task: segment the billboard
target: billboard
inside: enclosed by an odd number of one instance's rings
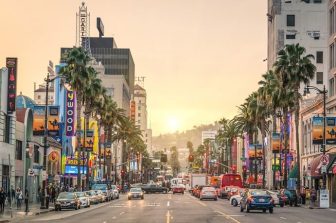
[[[48,135],[54,137],[59,135],[59,129],[60,131],[59,124],[60,120],[59,119],[59,106],[48,106],[48,126],[47,124],[48,130]]]
[[[6,66],[8,70],[8,84],[7,103],[7,113],[9,114],[14,112],[15,110],[16,95],[17,81],[17,58],[6,58]]]
[[[75,132],[75,110],[76,96],[74,91],[68,90],[66,92],[66,117],[65,122],[66,132],[66,136],[74,136]]]
[[[70,165],[65,165],[65,174],[77,174],[78,172],[78,166]],[[80,173],[85,174],[86,174],[87,170],[87,167],[86,166],[82,167],[84,166],[80,166]]]
[[[85,147],[86,151],[90,151],[91,152],[93,151],[94,141],[94,131],[89,129],[90,130],[86,130],[85,143]]]
[[[326,143],[328,145],[335,145],[336,143],[336,117],[326,117],[326,133],[325,131]]]
[[[43,136],[44,134],[45,128],[44,130],[45,124],[44,122],[45,118],[45,106],[34,106],[33,115],[33,135],[36,136]]]
[[[253,159],[257,158],[258,159],[262,159],[263,157],[262,145],[260,144],[251,144],[249,145],[249,149],[248,156],[249,154],[249,159]]]
[[[272,140],[271,144],[272,152],[275,153],[279,153],[280,151],[280,133],[278,133],[274,132],[273,134],[272,132]]]
[[[323,117],[313,117],[313,121],[312,138],[313,138],[312,140],[313,144],[322,144],[323,142]]]

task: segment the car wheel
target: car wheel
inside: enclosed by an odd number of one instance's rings
[[[244,212],[244,209],[241,205],[240,210],[240,212]]]
[[[78,210],[78,205],[76,205],[75,208],[75,210]]]
[[[270,208],[269,210],[269,214],[270,212],[272,215],[273,211],[273,208]]]
[[[128,196],[128,200],[131,200],[130,196],[129,198]]]
[[[59,207],[58,210],[61,211],[61,207]]]
[[[263,209],[263,213],[266,213],[266,209]]]
[[[246,205],[246,212],[249,213],[250,211],[249,207]]]
[[[217,201],[217,198],[214,198],[215,201]]]
[[[238,206],[238,203],[236,199],[233,199],[232,202],[234,204],[231,204],[235,207]]]
[[[200,198],[201,201],[204,199]]]
[[[144,196],[142,196],[141,198],[143,201],[144,197]]]
[[[173,194],[175,194],[174,191]]]
[[[284,207],[284,206],[283,202],[281,205],[280,203],[280,207]]]

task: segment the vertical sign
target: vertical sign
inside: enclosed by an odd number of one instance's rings
[[[45,106],[34,106],[33,115],[33,135],[36,136],[40,136],[44,135],[44,131],[45,110]]]
[[[250,144],[249,149],[249,151],[248,156],[249,154],[249,159],[253,159],[257,158],[258,159],[262,159],[263,157],[262,145],[261,144],[253,145],[255,144]]]
[[[94,131],[92,130],[86,130],[85,145],[86,151],[90,151],[91,152],[93,151],[94,139]]]
[[[323,142],[323,117],[313,117],[313,128],[312,132],[313,140],[313,144],[322,144]]]
[[[75,130],[74,132],[75,114],[75,95],[74,91],[68,90],[66,92],[66,136],[74,136]]]
[[[335,145],[336,143],[336,118],[334,117],[326,117],[326,130],[325,134],[326,138],[326,144],[331,145]]]
[[[272,133],[272,141],[271,146],[273,154],[274,153],[279,153],[280,149],[280,133]]]
[[[135,107],[136,105],[134,100],[131,101],[130,113],[130,117],[132,121],[135,121]]]
[[[15,110],[16,93],[17,81],[17,58],[6,58],[6,66],[8,70],[8,85],[7,104],[7,113],[13,113]]]
[[[48,135],[54,137],[59,135],[59,106],[48,106]]]

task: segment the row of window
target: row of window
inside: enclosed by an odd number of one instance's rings
[[[18,160],[23,160],[23,152],[22,141],[18,140],[16,140],[16,144],[15,159]],[[39,163],[40,159],[39,147],[35,145],[34,146],[34,156],[33,154],[34,161],[35,163]]]

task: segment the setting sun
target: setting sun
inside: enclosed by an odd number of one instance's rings
[[[179,130],[180,126],[180,122],[177,117],[176,117],[172,116],[174,117],[169,117],[167,120],[168,131],[169,130],[171,132],[175,132]]]

